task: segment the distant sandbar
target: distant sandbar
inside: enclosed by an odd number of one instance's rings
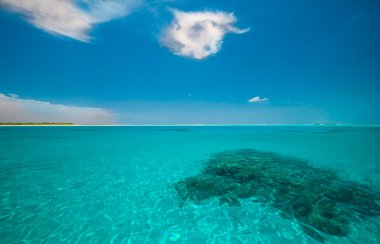
[[[37,125],[35,126],[45,125],[49,126],[54,125],[52,126],[59,125],[74,125],[74,123],[66,122],[0,122],[0,126],[4,126],[3,125],[7,126],[11,125],[20,126],[24,125],[28,126],[32,126]]]

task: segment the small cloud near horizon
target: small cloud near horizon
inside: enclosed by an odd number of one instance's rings
[[[258,103],[269,102],[269,98],[264,97],[264,98],[259,97],[261,96],[257,96],[252,98],[248,100],[247,101],[247,102],[252,103]]]
[[[84,0],[80,1],[70,0],[0,0],[0,7],[4,7],[22,16],[32,25],[49,33],[69,37],[84,42],[89,42],[91,39],[89,33],[96,24],[107,22],[111,20],[124,17],[141,4],[143,0],[111,0],[107,1],[97,0]]]
[[[59,104],[55,104],[48,102],[29,99],[24,99],[17,97],[0,93],[0,122],[69,122],[77,124],[114,124],[116,121],[115,114],[103,108],[86,107],[72,106]]]
[[[224,36],[229,33],[240,34],[247,32],[250,29],[240,29],[234,26],[237,21],[237,19],[233,13],[229,13],[218,11],[215,12],[211,11],[185,12],[175,9],[172,10],[174,17],[172,22],[163,32],[161,38],[162,45],[168,48],[173,53],[177,55],[200,60],[215,54],[220,51],[223,41]]]

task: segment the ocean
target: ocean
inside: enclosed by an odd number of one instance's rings
[[[380,201],[377,197],[380,189],[380,127],[376,126],[293,126],[26,126],[0,126],[0,243],[7,243],[321,243],[380,243]],[[252,177],[243,182],[236,179],[231,170],[225,170],[224,175],[213,175],[205,171],[205,165],[215,163],[215,155],[225,162],[236,156],[240,160],[254,163],[264,155],[275,163],[273,169],[263,168],[260,174],[260,184]],[[263,191],[246,195],[228,188],[225,179],[239,187],[249,181]],[[327,202],[327,215],[315,217],[315,203],[307,200],[310,195]],[[288,207],[303,201],[305,212],[295,212]],[[327,191],[349,194],[346,198],[325,197]],[[290,193],[280,195],[286,198],[285,202],[277,195],[285,186]],[[359,195],[366,199],[358,204],[351,199]],[[315,177],[322,182],[311,185],[309,177]],[[301,180],[294,186],[289,184],[296,178]],[[240,165],[239,173],[249,170]],[[333,177],[331,184],[322,180]],[[202,185],[205,178],[208,182],[206,186]],[[344,227],[332,229],[339,224]],[[223,152],[231,152],[228,157]],[[227,191],[228,199],[224,200]]]

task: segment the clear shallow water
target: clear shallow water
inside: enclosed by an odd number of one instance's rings
[[[241,207],[220,205],[217,199],[206,200],[202,205],[190,203],[180,208],[173,184],[186,177],[198,174],[207,160],[215,153],[226,150],[248,148],[273,152],[305,160],[315,167],[331,168],[339,172],[341,177],[379,188],[380,184],[380,127],[286,126],[218,127],[0,127],[0,243],[38,243],[215,243],[318,243],[303,232],[296,221],[282,218],[277,210],[257,203],[249,199],[241,199]],[[377,217],[351,226],[348,237],[327,236],[327,243],[380,243],[380,221]]]

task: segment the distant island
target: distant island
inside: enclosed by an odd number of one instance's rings
[[[66,122],[0,122],[0,125],[74,125],[74,123]]]

